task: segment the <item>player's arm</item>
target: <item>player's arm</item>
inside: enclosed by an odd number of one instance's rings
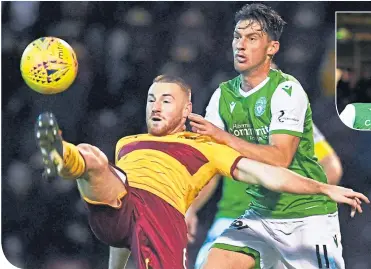
[[[333,152],[328,155],[319,161],[319,162],[323,167],[325,171],[328,180],[328,184],[336,185],[339,184],[341,178],[343,173],[342,166],[340,160],[338,156],[335,152]]]
[[[208,202],[215,192],[217,188],[219,182],[221,178],[219,174],[214,176],[206,186],[200,191],[198,195],[192,203],[187,212],[192,212],[196,213]]]
[[[285,168],[276,167],[252,160],[242,158],[237,164],[235,169],[233,171],[233,177],[239,181],[245,182],[251,184],[257,184],[263,186],[268,189],[277,192],[284,192],[298,194],[322,194],[327,187],[327,185],[308,178],[304,177]],[[272,179],[272,175],[274,175],[274,180]]]
[[[195,241],[196,237],[198,222],[197,212],[208,202],[215,192],[215,190],[216,190],[221,177],[219,174],[214,176],[206,186],[201,190],[196,198],[188,209],[185,215],[185,222],[186,220],[188,234],[187,234],[189,243],[193,243]]]
[[[250,184],[258,184],[272,191],[279,192],[284,192],[296,194],[321,194],[329,196],[333,200],[339,203],[345,203],[351,205],[353,209],[352,213],[355,213],[355,209],[361,212],[360,203],[360,199],[368,203],[370,202],[363,194],[355,192],[353,190],[337,186],[322,183],[309,178],[304,177],[285,168],[273,166],[256,161],[244,158],[235,150],[227,146],[211,142],[207,144],[208,148],[204,151],[214,168],[215,172],[228,177],[232,177],[236,180]]]
[[[304,177],[285,168],[276,167],[255,161],[242,158],[238,162],[232,173],[234,178],[240,181],[252,184],[258,184],[263,186],[266,188],[276,192],[283,192],[297,194],[307,194],[311,195],[316,194],[321,194],[329,196],[333,200],[339,203],[345,203],[350,205],[359,212],[362,213],[359,198],[368,204],[370,202],[367,197],[360,193],[354,192],[353,190],[337,186],[326,184]],[[274,175],[274,180],[272,179],[272,175]]]
[[[232,135],[228,133],[228,138],[223,142],[227,145],[237,150],[244,156],[251,159],[268,164],[276,166],[285,167],[289,167],[296,152],[300,139],[301,138],[290,135],[284,134],[275,134],[270,137],[270,145],[262,145],[250,143]]]
[[[329,184],[336,185],[338,184],[341,178],[343,173],[342,166],[340,159],[334,150],[328,142],[324,136],[316,126],[317,125],[313,124],[313,135],[315,146],[315,154],[319,162],[323,168],[326,174]]]
[[[337,185],[339,182],[341,178],[343,173],[342,166],[340,159],[329,143],[325,140],[315,143],[315,154],[317,157],[326,174],[328,180],[328,184]]]
[[[271,106],[272,121],[270,125],[270,145],[262,145],[250,143],[218,128],[200,116],[195,114],[190,115],[191,124],[194,130],[198,133],[208,135],[212,137],[220,143],[226,144],[239,152],[244,156],[248,158],[276,166],[287,167],[290,165],[295,154],[301,138],[305,119],[305,115],[308,105],[308,100],[306,95],[300,84],[293,82],[286,82],[279,85],[272,97]],[[287,91],[282,88],[288,87]]]
[[[351,128],[353,128],[355,119],[355,109],[354,105],[350,104],[348,104],[342,112],[341,111],[340,118],[345,125]]]
[[[193,130],[198,133],[208,135],[214,138],[218,142],[227,145],[241,153],[244,157],[277,166],[288,167],[291,163],[301,138],[286,134],[275,134],[270,137],[270,145],[263,145],[250,143],[218,128],[206,120],[202,116],[195,114],[191,114],[189,117]]]
[[[125,268],[131,252],[130,251],[129,249],[125,248],[120,248],[110,247],[109,260],[109,269],[123,269]]]

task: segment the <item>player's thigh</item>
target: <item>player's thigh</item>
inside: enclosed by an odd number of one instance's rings
[[[94,204],[85,202],[88,214],[88,219],[91,229],[97,238],[102,242],[108,245],[115,247],[121,248],[129,246],[132,233],[132,226],[134,205],[130,202],[131,198],[129,194],[120,199],[121,205],[119,208],[114,208],[110,206],[101,204]]]
[[[132,188],[130,194],[136,194],[132,201],[135,205],[135,226],[132,233],[131,249],[133,257],[136,262],[139,269],[153,268],[186,269],[188,264],[187,253],[187,228],[184,219],[184,215],[162,199],[155,195],[144,190]]]
[[[89,225],[97,238],[108,245],[116,247],[127,247],[130,240],[134,206],[132,196],[130,192],[130,187],[128,186],[125,174],[117,168],[110,166],[109,171],[105,171],[102,175],[102,178],[98,177],[95,182],[94,180],[89,181],[82,179],[77,180],[80,193],[85,203],[88,213]]]
[[[133,236],[131,244],[132,255],[138,269],[155,269],[159,268],[188,269],[188,263],[187,244],[182,242],[181,238],[180,238],[175,235],[173,237],[175,240],[180,239],[176,245],[171,244],[171,248],[160,245],[154,241],[160,240],[160,238],[142,229],[141,231],[135,230],[133,232]],[[166,243],[167,241],[163,241]]]
[[[201,268],[204,269],[252,269],[256,268],[255,258],[253,256],[247,255],[244,253],[237,252],[216,248],[212,248],[209,253],[204,263]]]
[[[96,147],[88,144],[81,144],[77,146],[86,163],[86,173],[82,178],[77,180],[78,188],[82,196],[86,201],[91,202],[108,204],[114,207],[119,207],[119,199],[124,196],[127,192],[125,185],[126,179],[126,175],[117,168],[110,165],[105,154]]]
[[[313,216],[295,220],[282,225],[275,233],[281,245],[276,245],[282,255],[282,259],[286,267],[291,268],[303,269],[326,268],[332,268],[341,269],[345,268],[344,261],[342,255],[342,248],[340,240],[340,232],[338,224],[337,213],[336,214]]]
[[[207,255],[213,243],[216,239],[218,237],[230,226],[234,219],[228,218],[219,218],[215,220],[207,234],[207,236],[197,255],[196,261],[195,264],[195,269],[199,269],[206,258]]]
[[[217,248],[228,251],[239,253],[254,258],[255,262],[255,268],[271,268],[279,259],[278,252],[274,249],[267,242],[270,235],[261,221],[257,216],[250,212],[245,214],[242,218],[235,220],[227,230],[220,236],[216,239],[212,247],[213,248]],[[208,257],[208,262],[210,263],[217,259],[217,256],[211,256],[211,251]]]

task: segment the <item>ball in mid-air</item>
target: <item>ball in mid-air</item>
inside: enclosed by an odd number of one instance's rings
[[[77,76],[78,64],[75,52],[69,44],[63,40],[55,37],[43,37],[34,41],[27,46],[22,55],[20,67],[22,76],[27,85],[33,90],[43,94],[53,94],[62,92],[69,88]]]

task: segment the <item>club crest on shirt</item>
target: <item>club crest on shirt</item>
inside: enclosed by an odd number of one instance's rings
[[[259,117],[259,116],[263,115],[264,111],[265,112],[267,101],[266,97],[260,97],[255,104],[254,110],[255,114],[255,115]]]

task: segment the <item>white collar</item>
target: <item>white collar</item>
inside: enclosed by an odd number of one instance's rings
[[[241,84],[239,88],[239,92],[243,97],[247,97],[261,89],[269,80],[270,78],[268,75],[268,77],[255,87],[247,92],[243,91],[241,87]]]

